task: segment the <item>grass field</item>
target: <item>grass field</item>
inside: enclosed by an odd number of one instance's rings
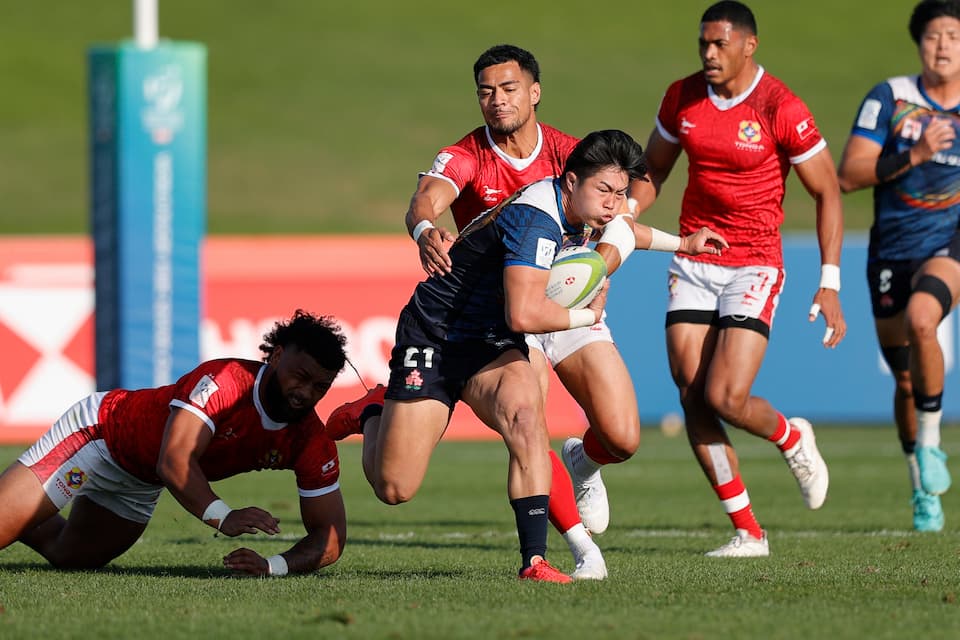
[[[164,0],[160,4],[161,36],[205,43],[208,49],[208,228],[212,234],[402,232],[402,218],[419,171],[428,168],[438,148],[455,141],[480,122],[470,70],[478,54],[492,44],[511,41],[535,52],[544,71],[540,119],[577,135],[604,128],[623,128],[645,143],[662,94],[670,82],[699,68],[696,39],[699,19],[709,0],[680,0],[664,3],[611,0],[598,7],[569,2],[491,0],[481,3],[359,1],[339,3],[281,0],[267,4],[253,0]],[[88,230],[87,177],[86,51],[91,44],[116,42],[131,36],[131,1],[89,0],[60,3],[6,3],[0,33],[6,55],[0,57],[0,77],[4,77],[4,100],[0,102],[0,233],[84,233]],[[905,26],[913,3],[815,0],[799,3],[752,0],[762,42],[756,58],[808,102],[837,160],[859,102],[872,85],[891,75],[916,72],[919,63]],[[647,218],[652,224],[674,229],[685,171],[681,163]],[[814,223],[813,205],[797,180],[791,179],[786,202],[786,229],[810,229]],[[846,197],[848,228],[863,229],[870,223],[869,192]]]
[[[912,533],[905,468],[892,428],[821,428],[818,440],[831,469],[831,495],[821,511],[805,511],[791,476],[770,444],[734,433],[755,512],[769,532],[772,554],[769,559],[713,560],[701,555],[729,538],[730,528],[682,438],[665,438],[658,430],[646,429],[640,451],[632,461],[604,472],[613,508],[611,528],[599,539],[611,572],[607,582],[560,585],[522,583],[513,577],[519,561],[513,519],[504,494],[505,452],[497,443],[441,443],[421,493],[410,504],[391,508],[377,503],[360,475],[357,444],[342,445],[343,485],[348,510],[349,538],[344,558],[320,574],[267,580],[230,578],[219,566],[220,557],[241,544],[270,555],[287,549],[300,534],[292,476],[284,472],[249,474],[217,484],[218,492],[232,505],[258,504],[279,516],[285,526],[282,540],[216,538],[165,494],[145,537],[130,552],[100,572],[70,573],[52,570],[21,544],[0,552],[0,638],[228,638],[258,636],[273,638],[686,638],[960,638],[960,495],[955,489],[944,497],[948,527],[940,534]],[[571,563],[562,538],[551,532],[551,560],[568,571]],[[945,429],[945,449],[960,452],[960,433]],[[3,465],[19,453],[16,448],[0,449]]]

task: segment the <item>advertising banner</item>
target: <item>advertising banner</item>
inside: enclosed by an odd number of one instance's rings
[[[96,378],[101,388],[167,385],[199,359],[200,293],[200,246],[205,226],[206,102],[206,49],[200,44],[163,41],[149,50],[131,43],[91,48],[88,57],[90,110],[92,224],[94,243],[96,318]]]

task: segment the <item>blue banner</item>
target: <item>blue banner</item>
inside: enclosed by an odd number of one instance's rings
[[[170,383],[200,361],[201,276],[200,251],[206,216],[206,48],[197,43],[162,42],[152,49],[140,49],[132,43],[90,49],[88,57],[90,99],[92,231],[94,236],[96,317],[96,375],[98,389],[151,387]]]
[[[847,234],[842,257],[842,280],[841,299],[849,334],[834,351],[826,349],[821,344],[825,326],[821,318],[810,324],[807,314],[818,285],[820,259],[816,238],[811,235],[788,235],[784,242],[786,285],[777,310],[765,360],[752,391],[765,398],[787,416],[799,415],[813,420],[881,422],[892,423],[892,403],[894,383],[877,346],[866,279],[866,237],[862,234]],[[608,323],[633,379],[643,420],[652,425],[670,414],[683,414],[669,370],[665,346],[664,318],[667,296],[667,267],[672,256],[653,252],[635,252],[627,263],[612,277],[607,306]],[[960,373],[957,369],[958,322],[954,311],[940,325],[939,336],[944,351],[946,374],[943,406],[945,419],[960,419],[960,390]]]

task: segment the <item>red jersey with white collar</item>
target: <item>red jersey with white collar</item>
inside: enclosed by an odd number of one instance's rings
[[[323,424],[314,412],[296,423],[276,423],[267,416],[259,400],[259,387],[266,365],[261,362],[238,359],[220,359],[203,363],[173,384],[157,388],[111,391],[103,399],[98,418],[103,439],[117,464],[134,476],[146,482],[160,484],[156,469],[165,426],[172,407],[189,411],[201,418],[215,434],[199,461],[206,478],[213,481],[245,472],[264,469],[292,469],[295,473],[300,495],[306,497],[321,495],[338,488],[339,462],[335,444],[326,434]]]
[[[720,256],[709,254],[688,257],[695,260],[732,266],[755,265],[782,266],[782,248],[779,228],[785,216],[782,207],[786,179],[791,164],[799,164],[820,152],[826,145],[806,105],[779,80],[760,68],[753,83],[743,94],[730,99],[718,97],[699,72],[673,83],[668,89],[660,106],[656,126],[665,139],[682,147],[688,158],[688,183],[684,193],[680,218],[680,234],[687,235],[706,225],[722,234],[731,244]]]
[[[451,207],[458,231],[484,211],[498,204],[521,187],[548,177],[555,177],[561,175],[567,156],[580,140],[547,125],[538,124],[538,145],[528,158],[520,159],[513,158],[504,153],[493,141],[486,126],[479,127],[453,145],[445,147],[438,153],[430,170],[420,174],[446,180],[454,186],[458,194]]]

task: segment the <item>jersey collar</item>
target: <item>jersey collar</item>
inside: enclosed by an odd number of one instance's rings
[[[265,430],[272,431],[277,431],[286,427],[287,423],[274,421],[269,417],[261,403],[260,394],[260,387],[263,376],[267,368],[267,364],[263,364],[257,374],[254,385],[253,396],[255,407],[260,417],[262,426]]]
[[[505,162],[511,166],[515,171],[523,171],[533,163],[538,157],[542,148],[543,138],[542,131],[538,122],[537,124],[537,143],[530,155],[525,158],[515,158],[505,153],[495,142],[492,137],[488,126],[484,127],[486,138],[491,149]]]
[[[763,65],[758,65],[758,70],[753,81],[749,87],[742,93],[729,99],[721,97],[715,93],[711,85],[707,84],[708,97],[717,109],[721,111],[726,111],[735,107],[745,101],[752,93],[759,83],[765,72]]]

